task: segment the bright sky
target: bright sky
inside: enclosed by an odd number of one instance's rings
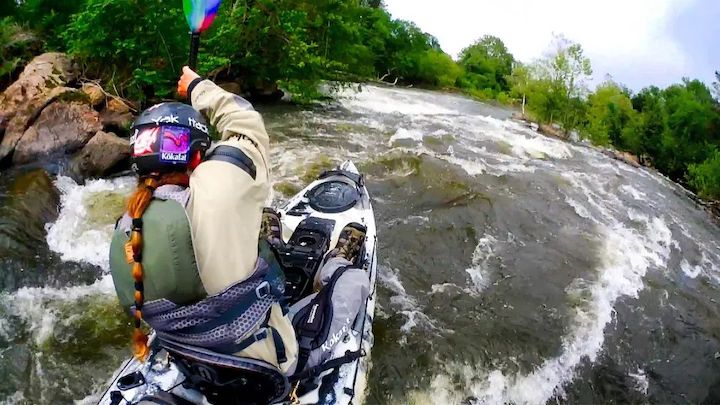
[[[592,59],[595,81],[602,81],[606,74],[635,90],[653,84],[662,87],[679,81],[686,76],[700,79],[709,84],[714,78],[714,71],[720,70],[720,0],[450,0],[437,1],[421,0],[385,0],[386,7],[393,17],[413,21],[422,29],[438,38],[443,49],[454,57],[466,46],[485,34],[495,35],[502,39],[516,59],[527,63],[545,54],[554,33],[560,33],[583,46],[586,54]]]

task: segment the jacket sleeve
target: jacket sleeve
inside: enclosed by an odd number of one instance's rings
[[[257,247],[263,209],[270,194],[269,171],[267,163],[269,141],[261,115],[253,109],[249,102],[238,96],[223,90],[208,79],[196,84],[191,93],[193,106],[205,114],[221,136],[221,141],[215,144],[237,148],[253,161],[257,172],[254,178],[241,168],[224,161],[206,160],[193,171],[190,178],[191,197],[187,207],[193,233],[193,242],[201,279],[208,294],[215,294],[252,275],[257,257]]]
[[[257,167],[267,169],[269,145],[269,139],[261,116],[248,101],[239,96],[224,90],[209,80],[204,80],[195,86],[191,94],[192,106],[205,114],[210,120],[210,124],[215,127],[221,137],[220,144],[224,144],[233,137],[248,140],[257,150],[263,162],[254,162]],[[254,153],[249,155],[252,159]]]

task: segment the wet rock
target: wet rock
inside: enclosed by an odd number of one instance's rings
[[[0,207],[0,257],[23,257],[29,255],[40,246],[45,245],[45,224],[57,220],[60,198],[59,194],[47,172],[41,168],[18,176],[9,187],[7,196]]]
[[[640,167],[640,162],[638,157],[630,153],[626,152],[621,152],[619,151],[615,153],[615,158],[625,163],[635,167]]]
[[[128,158],[130,154],[130,147],[129,140],[125,138],[121,138],[112,133],[107,133],[99,130],[75,157],[71,160],[71,167],[73,171],[83,177],[99,177],[106,174],[119,163]]]
[[[7,88],[0,96],[0,132],[5,132],[0,145],[0,160],[4,159],[14,151],[16,146],[29,126],[33,123],[44,109],[55,100],[77,91],[65,86],[77,78],[77,73],[69,58],[65,54],[55,53],[46,53],[35,58],[27,65],[17,81]]]
[[[616,160],[621,161],[625,163],[634,167],[639,167],[641,166],[639,158],[631,153],[619,151],[611,149],[603,148],[599,150],[605,155]]]
[[[125,113],[129,113],[131,110],[129,106],[122,101],[116,98],[111,98],[108,102],[106,110],[110,112],[121,114]]]
[[[104,102],[105,102],[106,98],[105,93],[101,86],[94,83],[84,83],[81,88],[81,91],[89,97],[90,105],[97,106]]]
[[[32,354],[29,348],[24,344],[13,344],[6,346],[0,358],[0,368],[4,373],[2,381],[0,384],[0,392],[12,392],[13,387],[24,386],[27,382],[27,376],[29,371],[32,366]]]
[[[37,120],[23,135],[16,145],[13,160],[14,164],[19,164],[31,162],[46,158],[50,155],[72,153],[83,147],[102,127],[98,113],[87,104],[80,102],[56,102],[44,109]]]
[[[236,94],[240,95],[242,92],[242,87],[240,83],[234,82],[225,82],[223,83],[218,83],[218,86],[225,90],[226,91]]]
[[[114,112],[106,109],[100,113],[100,119],[104,130],[118,133],[124,135],[129,135],[129,129],[134,119],[133,115],[129,112],[123,113]]]
[[[70,82],[76,79],[77,74],[70,60],[65,54],[57,53],[46,53],[35,58],[27,65],[17,81],[7,88],[0,97],[0,111],[7,112],[15,112],[25,106],[28,100],[37,98],[49,93],[53,88],[66,86]]]
[[[119,99],[114,98],[110,98],[106,107],[100,112],[100,117],[104,130],[108,132],[114,132],[122,136],[129,135],[129,129],[134,119],[134,117],[129,106]]]
[[[555,125],[541,124],[538,127],[538,132],[544,135],[560,139],[566,139],[566,135],[559,126]]]

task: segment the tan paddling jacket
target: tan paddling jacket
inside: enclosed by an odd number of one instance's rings
[[[269,154],[269,139],[261,115],[253,109],[250,103],[237,95],[225,91],[209,80],[204,80],[195,86],[190,95],[193,107],[205,114],[221,136],[221,141],[214,146],[226,145],[240,149],[252,160],[256,169],[255,180],[242,169],[228,162],[213,160],[202,163],[191,173],[190,184],[191,193],[187,208],[191,226],[193,243],[201,280],[205,289],[209,295],[217,294],[230,286],[246,279],[251,275],[258,257],[258,238],[261,225],[262,211],[268,200],[270,191],[268,158]],[[271,311],[269,325],[275,328],[282,336],[288,361],[282,364],[278,364],[275,348],[271,337],[255,343],[243,351],[239,355],[263,360],[277,366],[287,374],[294,370],[298,349],[294,331],[288,317],[283,315],[280,306],[275,304]]]

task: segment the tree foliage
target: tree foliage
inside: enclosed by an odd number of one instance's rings
[[[584,98],[587,92],[586,83],[592,73],[591,62],[585,56],[581,45],[573,42],[561,36],[556,36],[550,48],[545,57],[535,62],[528,70],[529,80],[520,88],[515,81],[513,92],[517,93],[521,91],[527,95],[528,107],[535,117],[543,122],[559,122],[567,132],[581,127],[585,124],[587,104]]]
[[[604,145],[613,145],[624,147],[632,143],[635,148],[635,141],[625,129],[635,124],[636,114],[630,99],[615,82],[607,82],[600,85],[588,99],[588,107],[586,133],[595,144]]]
[[[699,164],[691,164],[689,167],[689,183],[696,189],[700,191],[702,197],[714,199],[720,199],[720,150],[714,149],[706,160]]]
[[[709,87],[699,81],[687,79],[665,89],[649,87],[635,94],[610,79],[591,92],[588,88],[592,67],[581,45],[556,35],[544,57],[530,64],[518,63],[500,38],[486,35],[464,49],[456,62],[442,50],[437,39],[411,22],[393,19],[378,0],[225,0],[213,27],[203,35],[199,71],[219,81],[233,81],[249,94],[276,92],[278,86],[290,91],[299,102],[318,98],[321,81],[336,83],[371,80],[436,88],[457,88],[473,96],[523,104],[523,111],[542,123],[557,123],[567,132],[576,131],[591,142],[630,151],[674,179],[693,187],[704,195],[719,199],[720,133],[720,73],[716,73],[717,81]],[[172,95],[180,68],[187,61],[189,42],[180,0],[0,0],[0,45],[0,88],[6,85],[30,57],[41,50],[70,52],[83,64],[86,76],[102,79],[106,89],[145,104]]]
[[[505,45],[498,37],[486,35],[468,47],[462,50],[459,60],[459,64],[464,70],[463,74],[459,79],[460,88],[479,89],[488,89],[495,93],[506,92],[510,90],[509,78],[512,73],[514,58]]]

